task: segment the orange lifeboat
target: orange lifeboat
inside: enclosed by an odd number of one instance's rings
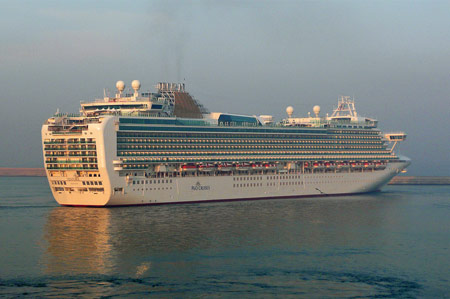
[[[335,163],[327,162],[323,165],[328,169],[332,169],[336,168],[336,164]]]
[[[314,163],[313,164],[313,168],[318,169],[322,169],[324,168],[324,164],[316,162]]]
[[[267,170],[272,170],[276,169],[276,165],[271,163],[267,163],[263,164],[263,167]]]
[[[258,163],[253,163],[255,164],[251,164],[251,168],[254,170],[259,170],[263,169],[263,166],[262,165]]]
[[[351,162],[351,167],[354,169],[359,169],[363,166],[361,165],[363,164],[354,162],[352,164]]]
[[[181,167],[181,171],[184,172],[193,172],[197,170],[197,166],[192,164],[185,164],[187,165],[182,165]]]

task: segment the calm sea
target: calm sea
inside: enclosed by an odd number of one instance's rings
[[[0,178],[0,296],[63,297],[119,297],[128,296],[139,297],[151,295],[159,297],[230,297],[381,298],[450,297],[450,186],[388,186],[382,192],[359,196],[231,202],[100,209],[59,207],[53,199],[45,178]]]

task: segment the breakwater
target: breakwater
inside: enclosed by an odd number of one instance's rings
[[[39,176],[45,176],[45,169],[43,168],[8,168],[0,167],[0,177],[8,177],[29,176],[34,177]]]
[[[388,183],[391,185],[450,185],[450,176],[396,176]]]

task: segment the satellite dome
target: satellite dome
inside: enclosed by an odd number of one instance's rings
[[[117,80],[116,87],[117,88],[119,92],[121,92],[125,89],[125,85],[124,81],[120,81],[122,80],[118,81]]]
[[[317,105],[313,107],[313,111],[315,114],[317,118],[320,112],[320,106]]]
[[[141,85],[139,80],[133,80],[131,84],[131,85],[133,89],[134,90],[136,91],[140,89]]]
[[[289,117],[291,117],[294,111],[294,108],[292,106],[288,106],[286,109],[286,113],[287,113]]]

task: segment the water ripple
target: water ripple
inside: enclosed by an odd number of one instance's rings
[[[174,296],[187,293],[193,296],[206,295],[225,295],[229,294],[251,296],[277,295],[294,296],[305,294],[312,294],[317,297],[366,298],[401,298],[418,296],[422,286],[416,282],[397,277],[360,273],[313,271],[288,271],[280,269],[253,270],[242,274],[236,273],[207,275],[191,279],[187,278],[180,281],[171,281],[151,276],[142,278],[132,278],[109,276],[72,276],[44,277],[32,279],[18,279],[0,280],[0,295],[8,297],[27,295],[39,297],[66,297],[77,296],[114,297],[148,295],[163,295]]]

